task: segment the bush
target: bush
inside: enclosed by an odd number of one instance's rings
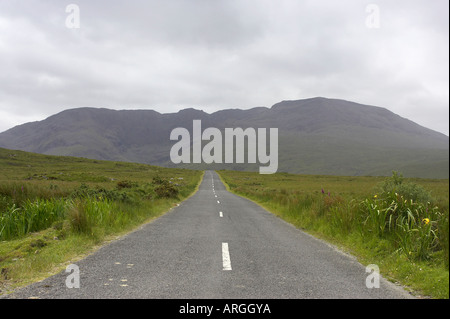
[[[158,185],[163,184],[167,182],[168,181],[162,178],[158,175],[157,175],[153,178],[152,182],[153,184]]]
[[[100,187],[92,188],[83,183],[79,188],[72,192],[71,197],[73,199],[85,199],[90,198],[100,200],[106,199],[116,201],[130,202],[133,201],[131,194],[130,196],[131,191],[130,189],[124,190],[128,187],[122,187],[121,190],[116,189],[110,190]]]
[[[426,204],[432,201],[431,193],[427,191],[421,186],[411,182],[405,183],[402,175],[394,171],[392,177],[385,180],[381,187],[381,192],[387,194],[392,193],[396,193],[402,196],[407,200],[413,200],[414,202],[418,202]]]
[[[178,196],[178,190],[176,186],[169,182],[165,180],[164,179],[154,190],[158,198],[174,198]]]
[[[139,186],[137,184],[137,183],[126,180],[122,181],[117,182],[117,187],[119,190],[125,188],[131,188]]]

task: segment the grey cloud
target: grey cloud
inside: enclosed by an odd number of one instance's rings
[[[118,108],[153,108],[160,112],[173,112],[185,107],[195,107],[210,112],[223,108],[269,106],[281,100],[326,96],[386,107],[421,124],[448,134],[448,24],[448,4],[447,0],[377,1],[345,0],[341,1],[251,0],[212,1],[206,0],[136,1],[103,1],[73,0],[80,8],[82,28],[73,30],[65,28],[65,4],[60,1],[5,0],[0,2],[0,111],[4,120],[0,124],[0,131],[31,118],[38,120],[69,107],[92,106]],[[367,3],[378,3],[381,14],[381,29],[368,29],[365,25]]]

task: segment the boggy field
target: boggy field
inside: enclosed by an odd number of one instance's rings
[[[0,295],[18,287],[42,279],[63,269],[105,243],[126,233],[162,214],[194,192],[201,179],[202,171],[164,168],[134,163],[102,161],[70,157],[48,156],[0,148]],[[254,201],[295,226],[334,244],[357,257],[365,265],[376,264],[385,277],[412,290],[415,295],[436,298],[449,298],[448,248],[449,180],[403,178],[399,172],[389,177],[356,177],[300,175],[281,173],[266,175],[247,172],[217,171],[229,190]]]
[[[253,200],[278,216],[309,233],[332,243],[355,256],[365,265],[376,264],[380,269],[381,274],[391,281],[397,282],[407,287],[417,296],[437,298],[449,298],[448,246],[449,240],[449,181],[438,179],[419,179],[403,178],[401,174],[395,171],[391,177],[358,177],[299,175],[280,173],[269,175],[261,175],[256,173],[229,171],[217,171],[230,191]]]
[[[69,263],[80,258],[106,242],[128,232],[162,214],[194,192],[201,179],[202,172],[182,169],[171,169],[141,164],[92,160],[81,158],[42,155],[0,148],[0,295],[12,289],[44,278],[59,271]]]

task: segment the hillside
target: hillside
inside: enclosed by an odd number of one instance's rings
[[[169,152],[175,142],[168,139],[173,128],[183,127],[192,132],[192,120],[202,119],[202,128],[216,127],[222,130],[227,127],[279,128],[279,162],[278,171],[307,174],[350,175],[390,175],[392,170],[401,171],[405,176],[433,178],[449,178],[449,139],[446,135],[430,130],[380,107],[359,104],[347,101],[320,97],[294,101],[281,101],[270,108],[260,107],[246,110],[234,109],[223,110],[210,114],[194,109],[186,109],[172,114],[162,114],[152,110],[114,110],[95,108],[69,109],[41,121],[20,125],[0,134],[0,147],[54,155],[66,155],[106,160],[138,162],[171,167],[176,166],[170,161]],[[214,169],[256,170],[259,165],[239,164],[215,164],[207,167]],[[205,164],[183,164],[182,167],[205,168]]]

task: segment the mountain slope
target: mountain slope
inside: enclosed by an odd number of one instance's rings
[[[370,106],[342,100],[318,98],[293,101],[281,101],[270,108],[260,107],[247,110],[232,109],[219,111],[212,114],[193,109],[185,109],[177,113],[163,114],[150,110],[114,110],[91,108],[70,109],[49,117],[42,121],[22,124],[0,134],[0,147],[56,155],[67,155],[109,160],[130,161],[165,166],[176,166],[169,159],[170,150],[175,141],[169,141],[170,132],[177,127],[183,127],[192,132],[192,120],[202,119],[202,130],[208,127],[216,127],[222,130],[228,127],[279,128],[279,162],[278,171],[309,174],[350,175],[390,175],[392,170],[402,171],[406,176],[437,178],[449,178],[449,138],[443,134],[430,130],[380,107]],[[214,164],[207,167],[214,170],[224,168],[246,170],[257,170],[258,164]],[[179,166],[194,168],[206,168],[205,164],[184,164]]]

